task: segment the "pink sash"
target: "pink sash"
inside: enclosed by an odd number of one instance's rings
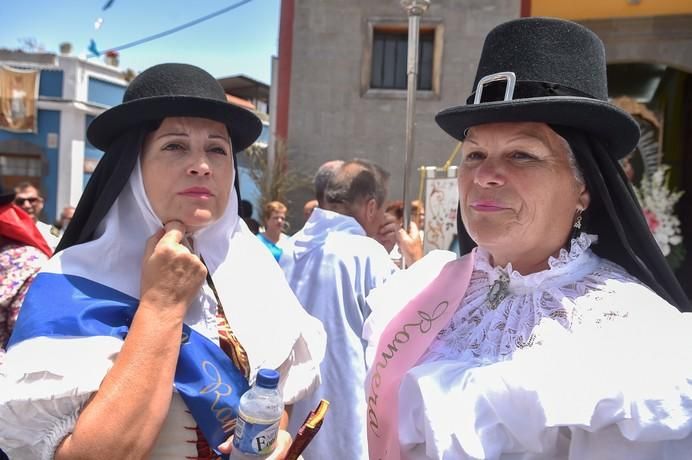
[[[369,459],[374,460],[400,460],[398,432],[398,396],[400,383],[405,373],[413,367],[430,345],[440,330],[448,324],[462,299],[470,282],[475,254],[475,250],[466,256],[448,263],[442,269],[439,275],[403,308],[388,324],[381,335],[369,377],[367,390]]]

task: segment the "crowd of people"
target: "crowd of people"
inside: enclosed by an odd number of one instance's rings
[[[324,398],[332,403],[323,427],[302,455],[306,459],[665,459],[685,459],[692,450],[692,317],[688,301],[657,246],[618,160],[632,151],[640,134],[635,120],[607,100],[604,44],[585,27],[562,19],[528,18],[500,24],[486,37],[472,93],[464,104],[441,111],[435,119],[444,132],[461,142],[457,254],[442,250],[423,255],[424,204],[388,200],[389,172],[368,159],[327,160],[314,174],[314,199],[304,204],[304,226],[288,237],[287,205],[276,200],[265,203],[256,222],[251,203],[240,199],[235,156],[258,138],[262,125],[253,113],[228,103],[218,82],[204,70],[185,64],[158,64],[132,80],[121,103],[98,116],[88,128],[89,142],[105,152],[75,209],[66,208],[54,227],[39,222],[43,198],[31,183],[0,193],[0,262],[3,272],[0,306],[0,367],[0,447],[13,459],[132,458],[215,458],[229,454],[239,399],[261,368],[277,369],[285,407],[271,459],[283,459],[306,415]],[[404,206],[410,206],[411,223],[403,222]]]
[[[0,355],[4,352],[25,295],[35,275],[47,259],[52,255],[59,240],[72,217],[75,208],[71,206],[64,207],[58,220],[52,226],[40,220],[44,204],[44,199],[38,186],[30,182],[21,182],[12,189],[5,189],[4,184],[0,183],[0,272],[1,276],[0,281]]]

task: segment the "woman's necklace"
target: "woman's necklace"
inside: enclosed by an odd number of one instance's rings
[[[505,270],[499,269],[500,274],[499,277],[494,281],[490,288],[487,298],[487,302],[490,310],[495,310],[502,301],[507,296],[509,285],[509,276]]]

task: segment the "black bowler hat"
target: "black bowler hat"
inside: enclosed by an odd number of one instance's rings
[[[466,130],[472,126],[486,123],[532,121],[577,128],[602,140],[608,152],[615,158],[622,158],[634,149],[639,138],[639,126],[628,114],[608,102],[605,53],[602,41],[590,30],[573,22],[558,19],[537,17],[513,20],[495,27],[486,37],[474,83],[474,91],[464,105],[446,109],[435,115],[438,125],[456,139],[463,140]]]
[[[242,150],[251,145],[258,138],[262,128],[260,119],[250,111],[227,102],[224,90],[214,77],[202,69],[188,64],[167,63],[154,66],[139,74],[128,86],[123,97],[123,103],[106,111],[93,120],[87,131],[87,139],[96,147],[105,151],[113,141],[123,132],[144,122],[158,120],[168,117],[184,116],[205,118],[221,122],[227,126],[234,152]]]

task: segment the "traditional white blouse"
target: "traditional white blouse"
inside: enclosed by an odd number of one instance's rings
[[[56,448],[63,438],[72,432],[81,411],[89,399],[99,388],[102,380],[113,365],[123,343],[116,337],[94,336],[69,340],[50,338],[41,338],[20,343],[8,354],[0,357],[0,448],[7,450],[13,460],[52,459]],[[294,321],[301,323],[302,332],[289,349],[274,346],[277,340],[283,340],[279,331],[274,331],[271,341],[259,328],[254,334],[243,334],[253,339],[244,343],[251,367],[251,383],[260,368],[276,368],[281,375],[280,386],[285,404],[292,404],[312,391],[319,383],[319,366],[323,353],[325,339],[323,330],[316,320],[308,321],[299,315]],[[173,396],[169,411],[150,457],[154,459],[198,459],[196,422],[177,391],[172,386]],[[209,305],[200,315],[188,314],[186,323],[215,342],[219,340],[215,305]],[[52,350],[50,357],[41,351],[48,348]],[[287,308],[293,305],[280,305]]]
[[[597,256],[588,248],[597,238],[583,234],[572,242],[571,250],[549,260],[549,269],[525,276],[508,267],[493,267],[486,251],[478,249],[469,288],[449,325],[442,330],[418,362],[402,379],[399,396],[399,434],[402,459],[578,459],[692,459],[692,314],[682,314],[619,266]],[[388,321],[380,313],[393,315],[392,305],[402,306],[401,292],[387,296],[387,285],[371,299],[374,313],[364,331],[371,348],[377,346],[377,337]],[[390,287],[415,284],[402,279],[419,277],[414,266]],[[387,297],[396,299],[386,307]]]
[[[123,342],[115,337],[95,336],[70,340],[43,338],[18,344],[0,366],[0,448],[7,450],[13,460],[52,459],[56,448],[65,436],[72,432],[82,409],[89,399],[99,388],[103,378],[113,365]],[[286,404],[292,404],[312,391],[319,383],[319,363],[323,354],[324,332],[320,327],[311,328],[312,324],[306,324],[290,350],[272,347],[273,341],[263,334],[256,334],[253,343],[244,342],[251,366],[251,382],[258,371],[262,367],[275,368],[281,373],[280,388]],[[197,424],[176,390],[172,386],[173,398],[165,421],[150,457],[154,459],[196,459],[198,454],[196,443],[198,439]],[[192,327],[218,342],[217,325],[210,309],[208,321],[193,323]],[[49,357],[40,352],[48,346],[54,351]],[[265,350],[263,355],[252,351],[258,348]]]

